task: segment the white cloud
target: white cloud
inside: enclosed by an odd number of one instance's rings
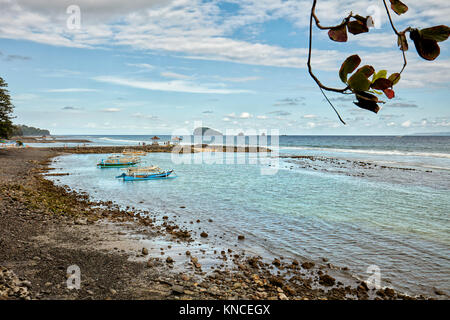
[[[100,111],[105,112],[112,113],[119,112],[122,110],[118,108],[105,108]]]
[[[96,92],[100,91],[96,89],[82,88],[64,88],[62,89],[51,89],[46,91],[46,92],[53,93],[69,93],[92,92]]]
[[[206,85],[198,84],[189,81],[177,80],[168,81],[164,82],[152,81],[146,81],[130,79],[120,77],[108,76],[99,76],[92,79],[96,81],[130,87],[148,90],[159,91],[179,92],[192,93],[226,94],[249,93],[251,92],[247,90],[213,88]]]
[[[306,124],[307,128],[310,128],[311,129],[316,127],[316,123],[314,122],[309,122]]]
[[[250,113],[246,112],[242,112],[240,116],[238,117],[241,119],[248,119],[252,117],[252,115]]]
[[[153,70],[155,67],[152,65],[145,63],[128,63],[125,65],[135,67],[146,70]]]
[[[259,80],[263,79],[262,77],[254,76],[251,76],[247,77],[218,77],[221,79],[225,81],[236,82],[246,82]]]
[[[269,118],[265,115],[260,115],[256,116],[257,119],[264,120]]]
[[[411,120],[408,120],[404,122],[400,125],[403,127],[407,128],[411,126],[412,122]]]
[[[26,101],[38,99],[39,97],[38,95],[30,93],[25,93],[21,94],[16,94],[12,95],[12,99],[15,101]]]
[[[307,54],[306,41],[296,48],[288,48],[260,41],[247,41],[233,38],[233,34],[241,28],[256,28],[263,23],[273,20],[282,19],[289,21],[299,28],[298,34],[304,31],[309,22],[310,0],[228,0],[237,5],[239,9],[236,14],[224,16],[220,6],[220,1],[182,0],[138,0],[126,2],[118,0],[101,0],[97,1],[79,0],[75,3],[80,6],[82,15],[82,26],[80,30],[68,30],[65,23],[68,16],[64,10],[74,1],[66,0],[56,1],[32,0],[0,0],[2,11],[0,18],[0,38],[21,39],[58,46],[90,48],[117,46],[129,46],[134,49],[168,53],[187,58],[220,61],[227,61],[255,65],[301,68],[305,68]],[[447,0],[433,0],[431,1],[411,1],[408,5],[410,9],[407,14],[394,17],[399,29],[409,25],[426,26],[433,24],[447,23],[450,10]],[[368,16],[368,2],[352,0],[343,2],[336,0],[322,0],[318,2],[317,14],[323,24],[337,24],[351,11]],[[397,56],[392,60],[376,60],[374,64],[377,68],[380,63],[389,65],[397,72],[401,56],[395,45],[395,38],[387,27],[387,21],[384,17],[383,30],[373,30],[368,34],[357,36],[350,36],[350,41],[369,47],[392,47],[390,56]],[[329,46],[332,50],[313,50],[313,69],[336,71],[344,59],[349,54],[339,51],[344,47],[331,42]],[[437,67],[429,70],[421,66],[420,70],[425,72],[405,72],[405,81],[399,85],[412,86],[420,86],[424,79],[432,79],[433,84],[442,84],[445,79],[448,83],[448,68],[438,72],[437,81],[429,75],[441,69]],[[228,78],[227,81],[242,82],[257,80],[255,76],[254,77]],[[326,32],[315,30],[315,39],[327,39]],[[386,16],[380,2],[369,2],[380,7],[382,16]],[[407,69],[412,67],[416,61],[411,60]],[[361,54],[363,63],[367,63],[365,55]],[[440,57],[434,64],[444,60]]]
[[[152,120],[158,120],[158,117],[154,115],[147,114],[143,114],[138,112],[139,113],[136,113],[132,114],[133,117],[141,119]]]
[[[190,76],[173,72],[161,72],[161,76],[168,78],[181,79],[189,79],[192,77]]]
[[[224,118],[224,122],[225,121],[229,121],[231,119],[248,119],[254,117],[248,112],[243,112],[239,115],[235,115],[237,114],[233,112],[233,113],[228,114],[227,113],[226,118]],[[229,119],[227,120],[225,120],[225,119]]]
[[[317,115],[309,114],[305,115],[304,114],[303,118],[308,119],[318,118],[317,117]]]

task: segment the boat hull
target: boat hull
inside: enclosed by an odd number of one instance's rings
[[[138,163],[134,162],[129,162],[131,163],[100,163],[96,165],[100,168],[106,168],[123,167],[134,166]]]
[[[133,181],[148,180],[152,180],[168,178],[173,178],[170,176],[173,172],[173,170],[165,172],[156,174],[137,176],[131,176],[124,174],[122,175],[117,177],[117,178],[121,178],[125,181]]]

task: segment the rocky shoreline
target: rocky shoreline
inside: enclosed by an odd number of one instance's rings
[[[133,147],[127,146],[91,146],[87,145],[85,146],[63,147],[55,147],[35,148],[37,149],[54,151],[55,152],[65,152],[77,154],[91,154],[93,153],[98,154],[121,153],[125,150],[129,150],[144,151],[149,153],[160,152],[187,153],[210,152],[230,152],[237,153],[235,152],[256,153],[271,153],[270,149],[263,147],[251,147],[247,146],[243,147],[233,146],[212,146],[205,144],[200,144],[196,145],[156,145],[134,146]]]
[[[111,202],[91,202],[87,194],[78,194],[63,186],[57,186],[42,176],[48,171],[52,158],[64,152],[78,153],[76,148],[31,148],[18,150],[0,151],[0,217],[0,299],[248,299],[281,300],[376,299],[427,299],[422,296],[413,298],[389,288],[371,290],[366,282],[356,281],[346,285],[334,276],[337,271],[347,269],[331,265],[325,259],[320,263],[309,261],[300,261],[279,257],[264,261],[261,257],[249,256],[234,248],[216,248],[212,253],[219,262],[209,268],[202,263],[201,253],[188,250],[172,256],[167,255],[169,247],[184,244],[189,245],[208,238],[207,229],[198,234],[172,223],[168,215],[159,219],[150,212],[137,211],[132,208],[121,210]],[[136,239],[136,235],[144,235],[150,241],[162,236],[173,243],[167,247],[161,247],[158,256]],[[67,268],[75,264],[81,269],[81,289],[67,289]],[[80,149],[79,153],[102,153],[94,147]],[[245,235],[241,235],[239,241],[245,241]]]

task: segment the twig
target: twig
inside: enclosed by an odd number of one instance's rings
[[[398,37],[402,36],[401,35],[397,30],[394,25],[390,12],[385,0],[382,0],[391,26],[394,32],[397,36]],[[398,73],[400,74],[402,73],[407,65],[407,63],[405,51],[402,44],[401,43],[400,48],[402,52],[402,55],[404,63],[402,68],[400,72]],[[406,31],[409,31],[409,27],[402,32],[403,37]],[[396,80],[395,78],[394,82]]]
[[[337,115],[340,121],[345,125],[346,125],[345,121],[342,119],[339,113],[330,101],[326,95],[321,87],[319,87],[319,88],[324,96],[325,98],[333,109]]]
[[[312,70],[311,64],[312,48],[312,27],[313,23],[312,22],[315,15],[315,8],[317,1],[318,0],[314,0],[313,5],[311,11],[310,21],[309,40],[309,46],[308,59],[307,64],[309,73],[311,76],[315,81],[320,88],[325,90],[334,92],[343,93],[348,90],[348,87],[341,89],[334,88],[328,87],[323,85],[320,81],[314,74]]]
[[[308,59],[307,64],[309,73],[313,79],[314,79],[322,93],[337,115],[339,119],[344,125],[346,124],[341,117],[336,109],[330,101],[323,90],[331,91],[341,93],[345,93],[348,89],[348,87],[341,89],[332,88],[324,86],[317,78],[312,71],[311,63],[312,43],[312,31],[313,19],[315,19],[317,25],[320,29],[327,28],[320,26],[319,21],[315,14],[315,7],[318,0],[314,0],[313,5],[311,11],[310,21],[309,40],[309,48]]]

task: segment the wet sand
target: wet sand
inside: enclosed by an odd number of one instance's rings
[[[297,300],[320,299],[413,299],[390,289],[370,289],[366,283],[355,280],[351,283],[340,282],[338,273],[349,271],[344,267],[332,266],[325,259],[320,263],[309,261],[298,261],[280,257],[268,259],[247,255],[236,248],[216,247],[208,254],[215,257],[215,263],[209,263],[202,258],[202,249],[193,250],[195,244],[209,242],[207,227],[201,235],[182,228],[170,221],[170,212],[159,220],[149,212],[140,212],[130,208],[121,210],[111,202],[92,203],[87,195],[73,192],[67,187],[59,187],[44,178],[53,157],[66,153],[101,153],[96,147],[83,148],[34,148],[0,151],[0,244],[0,299],[266,299]],[[67,289],[67,268],[72,265],[79,265],[81,273],[81,289]],[[165,239],[164,246],[159,246],[161,238]],[[240,241],[245,241],[244,233]]]

